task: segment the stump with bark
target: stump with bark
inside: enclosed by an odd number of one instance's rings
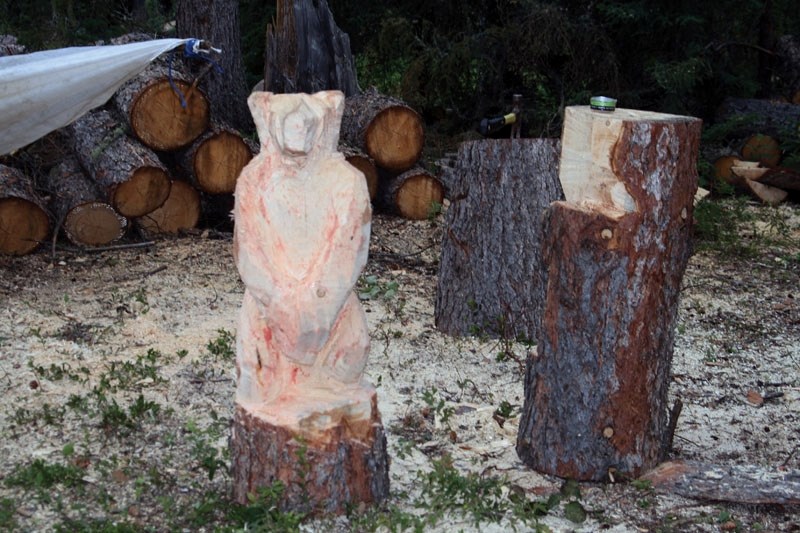
[[[169,151],[179,149],[188,145],[204,132],[209,126],[209,104],[205,96],[179,66],[179,61],[173,61],[172,69],[164,59],[152,63],[140,74],[127,82],[114,94],[114,101],[118,109],[129,125],[134,136],[147,146],[155,150]]]
[[[444,196],[444,187],[439,179],[423,168],[419,167],[414,167],[397,175],[382,176],[378,185],[378,204],[387,211],[409,220],[423,220],[431,217],[440,212]]]
[[[0,253],[11,255],[22,255],[32,252],[47,236],[50,229],[50,222],[45,202],[34,189],[32,179],[17,169],[0,164]]]
[[[455,165],[451,172],[449,197],[451,204],[446,214],[435,309],[436,327],[451,335],[485,334],[502,337],[535,339],[538,335],[543,291],[543,276],[540,258],[542,251],[540,224],[542,213],[550,203],[563,197],[558,178],[558,141],[544,139],[474,140],[460,145]]]
[[[419,114],[402,101],[381,94],[373,88],[360,94],[347,98],[341,129],[341,136],[344,141],[363,150],[374,160],[377,166],[395,173],[400,173],[414,166],[421,156],[424,142],[424,124]]]
[[[127,227],[127,219],[116,212],[112,206],[103,199],[95,183],[86,176],[76,157],[69,157],[48,173],[47,187],[51,192],[51,205],[55,216],[68,240],[74,244],[81,246],[97,246],[106,245],[122,237]]]
[[[604,480],[612,470],[633,478],[662,461],[670,445],[667,394],[681,280],[690,254],[693,200],[697,186],[696,162],[701,126],[700,119],[620,109],[608,114],[585,107],[569,107],[565,113],[560,174],[566,201],[553,203],[544,216],[542,255],[547,278],[538,353],[528,356],[524,402],[516,450],[523,461],[540,472],[580,480]]]
[[[238,132],[227,127],[217,124],[197,139],[179,156],[181,168],[185,170],[194,187],[208,194],[231,194],[235,189],[237,179],[241,171],[253,156],[252,150]]]
[[[180,181],[172,181],[168,198],[162,206],[136,220],[137,224],[147,233],[154,234],[177,233],[181,230],[194,228],[200,219],[201,209],[200,193],[188,183]]]
[[[75,140],[75,152],[81,164],[95,182],[106,199],[121,215],[128,217],[137,217],[145,215],[162,205],[169,195],[170,178],[166,168],[152,151],[127,135],[124,128],[107,111],[97,110],[86,114],[72,124],[70,128]]]

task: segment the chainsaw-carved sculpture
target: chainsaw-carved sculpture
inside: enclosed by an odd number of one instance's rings
[[[371,214],[370,200],[364,177],[336,151],[344,99],[339,91],[324,91],[313,95],[254,92],[248,100],[262,144],[261,152],[241,173],[236,187],[234,256],[245,290],[237,341],[237,375],[236,410],[231,441],[235,499],[246,504],[248,494],[279,480],[285,485],[283,508],[307,511],[343,512],[349,505],[383,500],[388,494],[388,459],[375,391],[362,377],[369,349],[369,336],[364,312],[353,288],[367,260]]]

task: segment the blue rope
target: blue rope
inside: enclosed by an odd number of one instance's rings
[[[184,49],[184,53],[185,57],[200,59],[209,63],[213,66],[216,72],[222,74],[223,69],[219,64],[208,56],[208,51],[199,49],[201,40],[197,39],[188,39],[185,44]],[[172,63],[175,51],[174,50],[169,54],[168,73],[168,80],[171,87],[178,97],[182,108],[186,110],[187,104],[185,98],[181,91],[174,83],[172,72]]]

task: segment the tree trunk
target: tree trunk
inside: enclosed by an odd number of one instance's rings
[[[140,74],[127,82],[115,93],[114,100],[117,107],[130,126],[132,133],[145,145],[156,150],[169,151],[178,149],[188,145],[209,127],[209,105],[204,94],[194,86],[189,76],[184,73],[180,62],[177,58],[173,61],[171,70],[166,61],[155,61]]]
[[[76,157],[70,157],[52,169],[48,176],[47,188],[51,191],[51,204],[54,213],[69,241],[80,246],[97,246],[106,245],[122,237],[127,226],[127,219],[118,214],[110,204],[101,199],[101,195],[96,185],[86,176]]]
[[[680,283],[690,254],[693,199],[697,186],[696,159],[702,122],[695,118],[619,109],[612,113],[592,111],[587,107],[571,107],[566,109],[560,170],[566,201],[556,202],[545,212],[542,245],[546,285],[538,354],[529,355],[517,450],[523,462],[544,473],[580,480],[604,480],[611,470],[632,478],[661,462],[669,446],[667,395]]]
[[[181,230],[194,228],[199,221],[201,208],[200,193],[188,183],[180,181],[172,181],[168,198],[162,206],[144,216],[137,219],[137,224],[148,233],[152,234],[177,233]]]
[[[379,180],[378,171],[373,159],[361,150],[357,148],[347,144],[340,143],[338,149],[345,157],[348,162],[364,174],[369,193],[370,199],[374,201],[377,193]]]
[[[385,210],[410,220],[424,220],[439,212],[444,198],[444,187],[438,179],[426,170],[420,167],[415,167],[395,176],[390,175],[381,177],[378,186],[378,204]]]
[[[379,94],[374,88],[359,95],[347,98],[341,128],[341,136],[344,141],[363,150],[375,161],[376,165],[392,172],[399,173],[411,168],[420,158],[424,142],[424,128],[422,118],[412,109],[400,100]]]
[[[75,140],[75,152],[81,164],[95,182],[109,203],[122,215],[128,217],[137,217],[145,215],[162,205],[169,195],[170,177],[165,167],[151,150],[126,135],[124,128],[115,121],[107,111],[101,110],[88,113],[73,123],[70,128]]]
[[[484,334],[501,337],[534,339],[538,336],[543,290],[543,275],[540,263],[541,247],[540,224],[542,212],[550,203],[563,197],[557,174],[559,141],[547,139],[472,140],[461,145],[451,176],[449,196],[451,203],[446,216],[435,311],[436,326],[442,331],[451,335]]]
[[[339,90],[347,96],[357,95],[359,91],[354,61],[351,53],[349,36],[336,25],[326,0],[278,0],[275,26],[271,24],[267,26],[264,79],[266,90],[275,93],[313,93],[324,90]]]
[[[187,38],[192,37],[207,40],[213,46],[222,50],[222,54],[212,57],[221,66],[222,72],[213,69],[204,77],[201,84],[211,104],[212,116],[223,117],[227,123],[242,131],[250,131],[254,128],[247,104],[248,93],[242,57],[238,2],[234,0],[178,0],[176,4],[176,36]]]
[[[32,179],[27,176],[17,169],[0,164],[0,253],[11,255],[24,255],[31,252],[47,237],[50,227],[50,222],[45,204],[34,189]]]
[[[209,194],[230,194],[234,192],[237,178],[244,167],[253,157],[253,152],[240,134],[229,128],[216,124],[212,129],[202,135],[196,140],[179,156],[181,167],[185,170],[194,187]]]

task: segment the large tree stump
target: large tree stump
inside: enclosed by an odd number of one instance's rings
[[[424,143],[424,124],[419,114],[402,101],[379,93],[374,87],[360,94],[348,97],[342,122],[341,134],[344,141],[365,151],[375,162],[377,166],[396,173],[400,173],[414,166],[421,156]]]
[[[148,233],[155,234],[175,234],[181,230],[194,228],[198,223],[201,212],[201,204],[200,193],[188,183],[174,180],[171,184],[169,196],[162,206],[147,214],[137,219],[137,224]]]
[[[450,186],[449,196],[451,203],[446,215],[435,310],[436,325],[442,331],[451,335],[484,334],[501,337],[535,339],[538,333],[543,291],[543,278],[540,260],[542,249],[540,233],[540,222],[543,211],[550,203],[563,197],[558,178],[558,141],[542,139],[517,139],[513,140],[486,140],[466,142],[460,146],[455,166],[448,170]]]
[[[197,139],[179,156],[181,166],[186,172],[193,185],[198,189],[209,194],[230,194],[234,192],[237,179],[241,171],[252,158],[253,154],[250,148],[240,134],[230,128],[217,124]]]
[[[102,199],[96,184],[86,176],[76,157],[69,157],[50,171],[47,180],[47,187],[51,194],[51,207],[67,239],[74,244],[81,246],[97,246],[106,245],[122,237],[127,227],[127,219],[117,213],[111,205]]]
[[[547,279],[538,354],[529,356],[517,450],[521,460],[541,472],[582,480],[603,480],[613,468],[621,475],[636,477],[662,460],[668,448],[667,392],[680,284],[690,253],[693,199],[697,186],[696,159],[702,122],[694,118],[620,109],[610,114],[584,107],[569,107],[565,117],[560,174],[566,201],[554,203],[545,213],[542,246]]]
[[[379,502],[388,496],[388,456],[374,388],[362,378],[370,343],[365,314],[353,289],[368,256],[371,208],[363,175],[346,162],[336,149],[344,97],[338,90],[313,95],[254,92],[248,99],[262,144],[261,153],[243,170],[236,188],[234,255],[245,289],[237,341],[237,392],[231,444],[234,500],[243,503],[259,488],[281,481],[285,489],[281,509],[342,513],[354,504]]]
[[[129,125],[134,136],[147,146],[155,150],[168,151],[186,147],[209,127],[209,103],[205,96],[184,72],[178,60],[173,61],[172,70],[165,60],[153,61],[142,73],[125,83],[114,95],[114,101],[118,109]]]
[[[441,210],[441,206],[444,199],[444,187],[439,179],[426,170],[420,167],[414,167],[398,175],[383,176],[378,185],[379,192],[378,203],[385,210],[410,220],[423,220],[429,218]]]
[[[121,215],[128,217],[137,217],[147,214],[162,205],[169,195],[170,178],[166,168],[152,151],[128,136],[123,127],[106,111],[101,110],[88,113],[73,123],[70,127],[75,140],[75,152],[81,164],[98,186],[109,202]]]
[[[35,190],[31,179],[17,169],[0,164],[0,253],[11,255],[23,255],[31,252],[46,238],[50,228],[50,224],[45,203]]]
[[[313,93],[324,90],[341,90],[347,97],[359,93],[354,59],[351,52],[349,36],[337,26],[326,0],[278,0],[275,24],[267,27],[264,76],[265,90],[277,93]]]

